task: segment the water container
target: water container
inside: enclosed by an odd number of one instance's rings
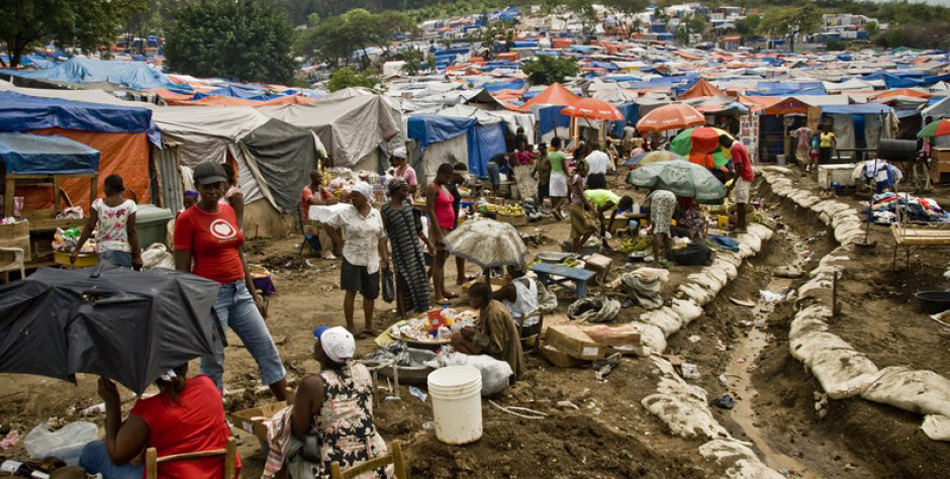
[[[481,382],[481,374],[478,369],[468,366],[451,366],[436,370],[428,375],[428,391],[432,399],[436,436],[439,441],[452,445],[467,444],[478,440],[482,435]]]

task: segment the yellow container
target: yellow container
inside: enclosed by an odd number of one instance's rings
[[[717,218],[718,223],[718,227],[721,229],[727,229],[729,224],[729,217],[725,215],[719,215]]]
[[[65,252],[54,252],[54,261],[58,264],[67,267],[73,267],[77,268],[94,266],[97,264],[98,260],[97,254],[93,253],[89,254],[80,254],[75,263],[71,263],[70,260],[71,253]]]

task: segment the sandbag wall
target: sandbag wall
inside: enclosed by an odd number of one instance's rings
[[[791,355],[803,363],[816,378],[827,395],[834,400],[859,396],[867,400],[890,405],[909,411],[925,415],[922,428],[925,434],[933,440],[950,441],[950,381],[935,372],[898,367],[879,368],[864,354],[856,350],[843,339],[829,331],[829,323],[833,320],[831,289],[834,274],[838,274],[840,279],[855,259],[852,245],[864,235],[858,211],[841,201],[820,198],[812,192],[797,187],[789,176],[792,172],[786,168],[771,167],[763,169],[763,177],[775,194],[817,214],[820,220],[834,230],[834,237],[840,246],[820,260],[819,266],[809,273],[809,280],[798,289],[798,310],[790,326],[788,338]]]

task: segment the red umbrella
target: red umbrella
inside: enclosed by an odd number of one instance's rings
[[[703,114],[691,106],[681,103],[675,103],[657,108],[651,111],[638,121],[636,128],[641,132],[650,131],[663,131],[673,129],[682,129],[705,124],[705,118]]]
[[[613,105],[603,100],[592,98],[584,98],[569,106],[561,110],[562,113],[572,117],[580,117],[597,120],[625,120],[624,115]]]

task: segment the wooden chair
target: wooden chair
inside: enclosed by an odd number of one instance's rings
[[[224,456],[224,470],[223,479],[234,479],[236,474],[237,452],[236,441],[234,437],[229,437],[227,443],[226,448],[177,454],[161,457],[157,457],[157,451],[154,447],[146,449],[145,467],[146,475],[146,479],[158,479],[158,464],[164,462],[178,461],[218,456]]]
[[[394,464],[394,471],[396,479],[407,479],[409,478],[401,446],[399,442],[393,442],[391,448],[390,454],[361,464],[356,465],[344,471],[341,468],[339,462],[335,461],[331,463],[331,479],[352,479],[360,475],[386,466],[389,464]]]

